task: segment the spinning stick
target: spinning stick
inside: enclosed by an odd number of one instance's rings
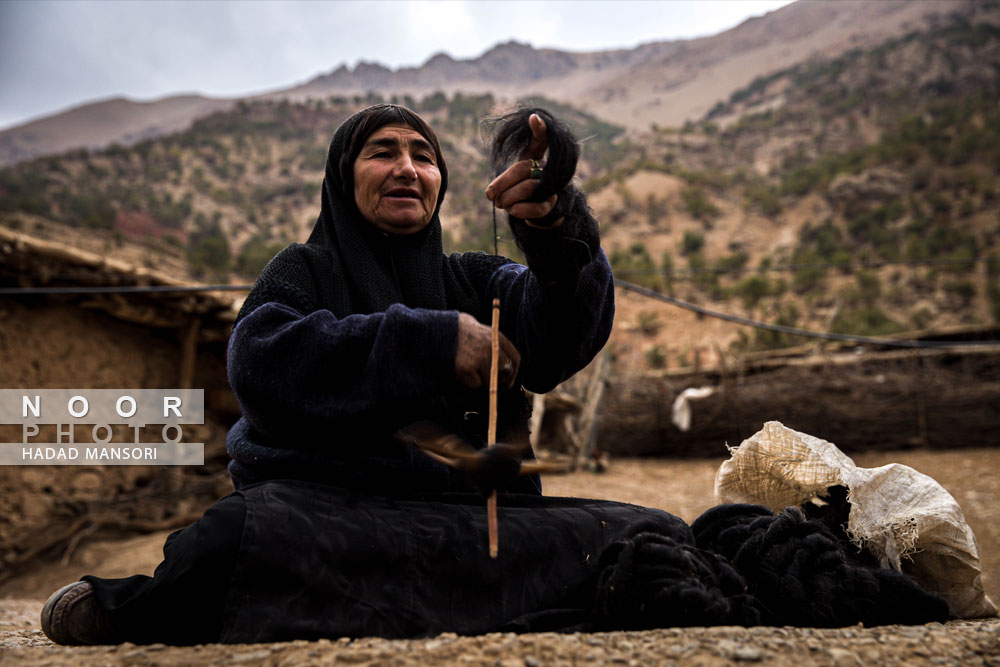
[[[489,402],[489,419],[487,445],[489,447],[496,445],[498,378],[499,346],[499,311],[500,303],[498,298],[494,298],[492,306],[492,339]],[[491,558],[497,558],[498,554],[497,496],[497,492],[495,488],[487,500],[487,513],[489,537],[489,549]]]

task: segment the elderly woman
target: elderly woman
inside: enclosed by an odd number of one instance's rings
[[[380,104],[347,119],[332,141],[326,168],[321,214],[307,243],[290,245],[266,267],[240,312],[229,350],[229,376],[245,415],[229,435],[230,470],[237,488],[268,478],[308,479],[370,492],[475,491],[474,480],[393,441],[395,431],[420,419],[434,422],[479,448],[485,443],[492,298],[501,298],[501,379],[508,389],[500,398],[499,441],[526,437],[527,412],[521,387],[546,392],[587,364],[608,339],[614,312],[613,279],[599,242],[596,223],[575,190],[564,197],[576,205],[544,230],[531,226],[559,204],[558,194],[543,202],[526,201],[538,184],[530,162],[546,152],[547,128],[538,115],[522,115],[535,131],[526,155],[494,180],[485,193],[512,216],[514,236],[532,259],[544,248],[542,274],[506,259],[477,252],[443,255],[439,211],[447,189],[448,171],[435,133],[419,116],[404,107]],[[538,493],[537,479],[515,480],[516,490]]]
[[[523,154],[487,187],[486,196],[509,214],[512,231],[529,260],[527,267],[483,252],[443,255],[439,214],[449,174],[436,134],[416,113],[397,105],[377,105],[353,115],[337,130],[329,149],[319,218],[307,243],[290,245],[265,267],[237,318],[229,348],[228,373],[244,414],[226,439],[235,493],[215,505],[195,524],[170,536],[156,576],[111,580],[88,577],[53,594],[43,613],[43,629],[59,643],[249,641],[343,635],[419,636],[445,631],[468,632],[572,626],[593,603],[595,566],[608,541],[648,528],[688,531],[682,522],[665,513],[609,503],[542,498],[537,476],[517,476],[518,458],[487,460],[480,470],[460,471],[432,459],[398,437],[399,430],[415,422],[433,424],[480,450],[486,444],[491,302],[499,297],[501,342],[498,441],[527,443],[528,405],[521,388],[547,391],[586,365],[608,339],[614,312],[612,275],[584,197],[571,184],[543,201],[532,201],[550,138],[543,111],[520,113],[532,137]],[[494,561],[487,554],[485,493],[499,486],[501,555]]]
[[[604,629],[680,624],[751,624],[761,620],[760,606],[747,593],[747,582],[720,556],[698,549],[691,528],[667,512],[610,502],[543,497],[537,476],[519,476],[518,447],[492,449],[467,470],[452,469],[413,446],[422,434],[447,433],[479,451],[486,446],[488,380],[491,362],[490,302],[500,298],[501,381],[498,441],[526,446],[528,407],[521,387],[545,392],[586,365],[608,339],[614,311],[612,275],[582,193],[565,183],[549,196],[537,194],[546,180],[540,164],[553,137],[565,142],[567,130],[543,110],[523,110],[507,119],[505,137],[527,137],[522,153],[486,188],[486,196],[505,212],[529,266],[481,253],[443,255],[439,216],[449,176],[436,134],[418,115],[399,105],[378,105],[357,113],[338,128],[329,150],[319,219],[307,243],[288,246],[266,266],[239,314],[229,346],[228,370],[244,415],[227,436],[235,493],[216,504],[196,523],[170,536],[155,575],[112,580],[89,576],[54,593],[43,610],[42,625],[48,637],[63,644],[130,642],[249,642],[348,636],[415,637],[450,632]],[[803,517],[774,517],[762,508],[736,506],[704,524],[704,533],[739,545],[745,526],[780,519],[804,536]],[[500,551],[496,560],[487,553],[486,493],[499,489]],[[769,622],[810,622],[804,603]],[[857,612],[824,623],[871,620]],[[842,597],[854,599],[857,592],[845,586]]]

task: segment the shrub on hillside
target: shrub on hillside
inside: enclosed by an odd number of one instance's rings
[[[189,265],[193,275],[200,278],[209,277],[220,279],[226,276],[230,270],[231,260],[228,242],[217,217],[208,222],[201,222],[189,236],[187,253]]]
[[[715,261],[713,268],[720,274],[727,273],[739,274],[744,270],[749,259],[747,253],[743,252],[737,252],[732,254],[722,257]]]
[[[867,304],[841,309],[834,320],[831,330],[836,333],[866,336],[873,336],[886,335],[903,331],[904,327],[890,318],[877,306],[873,304]]]
[[[648,194],[646,202],[646,213],[648,221],[650,225],[657,228],[662,231],[666,231],[669,229],[667,225],[668,211],[666,201],[658,198],[652,194]]]
[[[720,300],[725,296],[719,282],[719,275],[717,271],[710,267],[707,260],[702,252],[698,251],[688,255],[688,265],[692,283],[698,288],[708,293],[714,300]]]
[[[263,235],[257,235],[252,238],[243,246],[236,260],[236,271],[242,275],[249,277],[257,276],[268,262],[285,246],[281,243],[268,241]]]
[[[688,230],[684,232],[682,240],[681,251],[682,255],[688,255],[700,251],[704,246],[704,236],[697,232]]]
[[[660,329],[660,324],[657,313],[650,311],[640,311],[637,316],[637,326],[639,331],[645,335],[655,335]]]
[[[747,310],[751,310],[757,306],[760,301],[770,293],[771,289],[771,285],[769,280],[766,276],[757,274],[750,276],[740,281],[733,289],[734,293],[742,299],[744,306]]]
[[[720,210],[712,203],[704,190],[701,187],[693,186],[686,189],[681,193],[681,197],[685,210],[693,217],[706,223],[710,223],[714,219],[720,214]]]
[[[635,283],[651,289],[657,290],[661,288],[661,281],[654,261],[649,254],[645,245],[641,242],[635,242],[626,249],[618,249],[611,253],[610,261],[613,271],[627,281]]]
[[[674,262],[672,254],[668,252],[664,252],[661,261],[661,271],[664,281],[664,288],[667,293],[673,295],[674,277]]]
[[[811,251],[811,256],[799,259],[810,261],[816,261],[836,265],[847,265],[852,261],[853,257],[844,240],[842,229],[834,223],[831,218],[827,218],[823,223],[815,226],[808,223],[801,228],[799,235],[799,246],[797,251]],[[805,262],[796,260],[796,264]]]
[[[667,362],[666,354],[661,345],[655,345],[646,350],[645,355],[645,359],[647,366],[651,369],[661,369],[665,367]]]
[[[805,294],[820,290],[823,286],[827,270],[821,258],[817,256],[816,252],[810,248],[799,248],[793,253],[792,260],[793,271],[792,280],[792,287],[797,294]]]
[[[796,335],[765,329],[755,329],[753,347],[755,349],[778,349],[797,345],[802,342],[802,338]],[[793,327],[797,325],[799,314],[797,307],[792,303],[778,304],[777,315],[773,323],[780,326]]]
[[[747,186],[745,196],[749,207],[755,208],[761,211],[765,216],[772,217],[777,215],[781,212],[782,208],[779,196],[777,190],[771,186],[761,182],[754,182]]]
[[[56,199],[62,211],[60,218],[73,226],[80,226],[95,229],[109,229],[113,226],[116,210],[103,192],[90,190],[82,192],[63,191]]]

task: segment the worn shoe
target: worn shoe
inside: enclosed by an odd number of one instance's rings
[[[41,618],[41,627],[46,636],[57,644],[68,645],[118,644],[122,641],[112,626],[108,615],[97,603],[92,584],[84,581],[77,581],[63,587],[52,594],[42,609]]]

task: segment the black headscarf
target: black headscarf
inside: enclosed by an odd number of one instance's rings
[[[350,315],[380,313],[397,303],[413,308],[466,311],[485,323],[489,322],[492,296],[485,293],[489,278],[498,266],[511,260],[478,252],[443,254],[439,213],[447,185],[447,170],[435,133],[418,115],[402,106],[374,105],[351,116],[339,127],[331,142],[326,165],[320,215],[306,244],[292,244],[275,256],[262,272],[237,317],[237,322],[264,303],[278,302],[305,314],[327,309],[340,320]],[[353,167],[366,140],[379,128],[388,125],[407,125],[422,134],[435,149],[442,178],[437,204],[427,227],[411,235],[388,235],[362,216],[354,200]],[[450,408],[441,408],[441,398],[429,399],[435,406],[411,402],[429,414],[437,414],[441,422],[456,431],[460,428],[443,417],[444,413],[461,418],[471,404],[486,404],[484,391],[469,391],[456,382],[454,387],[443,387]],[[515,387],[501,412],[501,425],[519,422],[521,417],[506,419],[502,417],[524,412],[523,392]],[[389,410],[402,413],[400,406],[389,406]]]
[[[307,243],[327,251],[338,258],[347,293],[331,294],[331,301],[351,313],[369,313],[381,311],[397,302],[412,307],[442,309],[447,307],[442,262],[442,235],[439,212],[447,186],[447,168],[432,130],[412,111],[395,105],[376,105],[357,113],[344,122],[333,137],[329,150],[323,187],[321,212]],[[395,236],[384,233],[361,216],[354,199],[353,169],[355,160],[368,137],[385,125],[405,125],[419,132],[434,146],[441,175],[441,186],[436,207],[428,225],[414,234]]]
[[[329,309],[337,318],[383,311],[398,302],[412,308],[451,309],[468,312],[483,320],[487,315],[475,285],[483,283],[476,274],[483,270],[488,276],[503,259],[474,254],[480,257],[444,256],[439,212],[447,189],[447,169],[435,132],[415,112],[398,105],[380,104],[366,108],[347,119],[335,133],[329,148],[322,191],[321,212],[306,244],[293,244],[277,255],[262,273],[236,321],[266,301],[284,302],[306,313],[319,309]],[[364,143],[376,130],[387,125],[405,125],[419,132],[435,149],[442,180],[436,207],[427,227],[411,235],[386,234],[362,216],[354,199],[353,166]]]

